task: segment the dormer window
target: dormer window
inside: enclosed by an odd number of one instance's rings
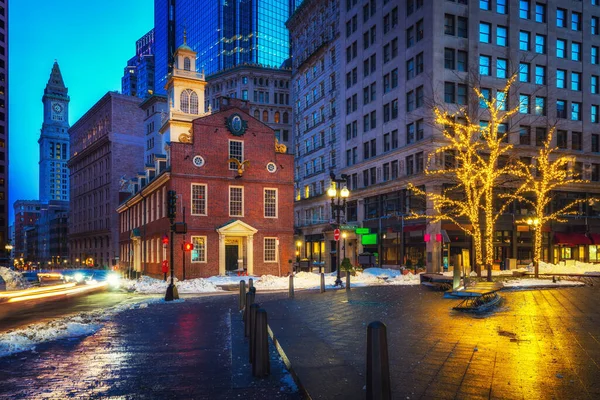
[[[191,62],[189,57],[185,57],[183,61],[183,69],[186,71],[190,71],[191,67]]]
[[[182,112],[189,114],[198,114],[198,96],[194,91],[190,89],[186,89],[181,93],[180,98],[180,107]]]

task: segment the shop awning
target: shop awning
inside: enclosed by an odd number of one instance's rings
[[[600,244],[600,234],[598,233],[590,233],[589,236],[593,243],[594,244]]]
[[[584,245],[588,245],[593,243],[585,234],[581,233],[566,233],[554,232],[554,244],[559,245],[573,246]]]
[[[426,225],[424,224],[420,224],[418,225],[412,225],[404,226],[403,231],[406,232],[422,231],[426,229]]]

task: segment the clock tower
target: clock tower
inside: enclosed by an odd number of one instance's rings
[[[70,126],[68,120],[68,109],[69,101],[68,90],[65,86],[58,63],[55,61],[42,98],[43,108],[43,122],[38,142],[40,150],[39,173],[39,191],[40,201],[46,203],[50,201],[69,201],[69,173],[67,167],[67,163],[70,156],[69,151],[69,139],[68,130]]]

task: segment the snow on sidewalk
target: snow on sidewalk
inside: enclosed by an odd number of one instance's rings
[[[20,272],[12,270],[8,268],[4,267],[0,267],[0,277],[5,281],[6,285],[6,290],[14,290],[25,289],[30,287],[30,285]]]

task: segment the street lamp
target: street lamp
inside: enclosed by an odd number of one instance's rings
[[[540,232],[538,231],[540,227],[540,219],[536,217],[537,218],[528,218],[526,222],[527,222],[530,230],[533,230],[534,234],[533,257],[534,268],[534,272],[535,278],[539,278],[539,260],[541,253],[541,243]]]
[[[339,230],[342,210],[345,214],[346,200],[349,196],[350,192],[345,185],[342,189],[338,189],[342,184],[346,184],[348,175],[342,174],[340,179],[336,179],[335,174],[331,173],[330,175],[331,181],[336,185],[332,185],[328,190],[327,193],[331,200],[332,216],[335,215],[337,228]],[[336,263],[337,277],[335,283],[337,287],[342,285],[340,274],[340,243],[337,239],[336,248]]]
[[[5,249],[7,253],[7,256],[8,262],[7,264],[9,268],[10,266],[10,262],[11,254],[13,247],[11,244],[7,244],[5,245]]]
[[[347,233],[345,232],[342,233],[343,243],[343,257],[345,260],[346,256],[346,243]]]

